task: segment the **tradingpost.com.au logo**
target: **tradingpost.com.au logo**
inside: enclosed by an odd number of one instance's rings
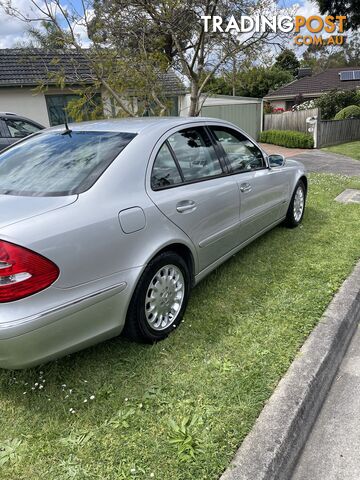
[[[229,20],[225,20],[220,16],[202,16],[201,18],[204,23],[205,32],[238,33],[246,33],[255,32],[262,33],[267,31],[289,33],[294,31],[294,43],[299,46],[304,45],[343,45],[346,37],[342,34],[345,29],[346,16],[339,15],[322,17],[317,15],[306,17],[299,15],[294,17],[283,15],[274,16],[270,19],[264,15],[248,16],[243,15],[238,20],[232,15]],[[327,37],[325,34],[331,34]]]

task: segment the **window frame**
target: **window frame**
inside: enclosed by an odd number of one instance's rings
[[[224,177],[228,175],[228,168],[211,132],[210,132],[206,124],[190,124],[170,133],[157,149],[154,160],[152,163],[150,174],[150,186],[152,191],[160,191],[183,186]],[[202,129],[207,136],[214,150],[216,157],[218,160],[222,173],[202,178],[189,180],[185,180],[181,167],[175,153],[168,140],[173,135],[189,129]],[[182,179],[181,183],[160,187],[154,187],[151,180],[154,166],[159,152],[165,143],[166,143],[169,150],[173,158]]]
[[[267,158],[261,148],[252,140],[244,133],[233,128],[225,125],[220,125],[212,124],[207,126],[212,134],[214,140],[218,145],[228,169],[230,175],[239,175],[247,173],[254,172],[262,170],[268,170],[269,168]],[[249,170],[238,171],[234,171],[229,161],[225,150],[221,142],[217,139],[213,129],[217,128],[222,129],[225,131],[229,131],[230,134],[237,137],[230,132],[234,132],[243,136],[260,151],[265,166]]]

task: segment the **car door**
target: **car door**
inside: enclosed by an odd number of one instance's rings
[[[3,120],[0,120],[0,151],[1,151],[7,147],[10,143],[9,139],[7,136],[7,130]]]
[[[41,126],[20,117],[9,117],[4,118],[4,122],[7,133],[7,136],[10,144],[14,143],[20,139],[28,136],[41,130],[42,128]]]
[[[281,218],[285,203],[288,198],[288,177],[278,169],[274,170],[269,169],[263,153],[257,145],[241,132],[228,127],[210,125],[209,127],[216,140],[220,144],[229,167],[239,187],[240,203],[240,242],[242,243],[276,222]]]
[[[227,253],[238,244],[239,212],[239,198],[237,182],[234,177],[226,175],[223,165],[206,130],[202,127],[195,126],[175,131],[159,142],[150,162],[151,168],[151,184],[148,194],[163,214],[188,235],[197,249],[200,270],[205,268]]]

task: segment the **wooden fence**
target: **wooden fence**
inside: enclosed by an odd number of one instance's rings
[[[319,112],[317,108],[313,109],[290,112],[286,112],[277,114],[266,114],[264,117],[264,130],[293,130],[303,132],[307,132],[306,122],[306,118],[313,116],[318,116]]]
[[[323,121],[325,120],[318,121],[317,140],[317,148],[334,145],[336,144],[358,140],[360,140],[360,119],[348,119],[344,120],[335,120]]]
[[[304,132],[308,132],[305,120],[309,117],[317,116],[317,148],[334,145],[341,143],[360,140],[360,119],[332,120],[321,120],[320,109],[312,109],[303,111],[287,112],[279,114],[266,114],[264,117],[264,130],[292,130]]]

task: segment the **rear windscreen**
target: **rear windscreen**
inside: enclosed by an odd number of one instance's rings
[[[52,196],[77,194],[85,191],[91,187],[111,163],[136,135],[132,133],[109,132],[69,131],[64,133],[58,132],[41,133],[29,138],[0,154],[0,194],[36,196]]]

